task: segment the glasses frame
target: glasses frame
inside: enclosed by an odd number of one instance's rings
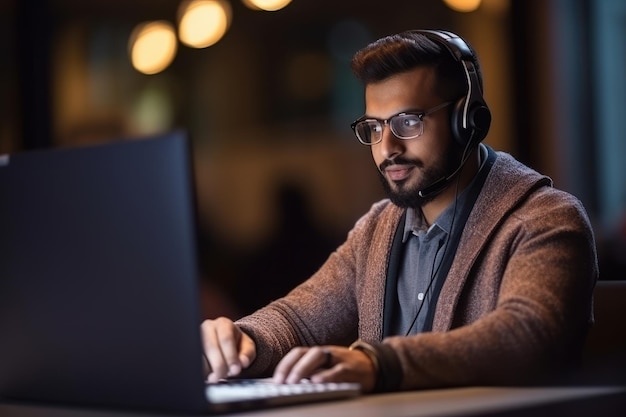
[[[385,126],[388,125],[396,138],[403,140],[408,140],[416,138],[423,134],[423,126],[424,118],[429,115],[452,104],[452,101],[448,101],[426,110],[413,110],[400,112],[391,116],[386,119],[381,119],[370,117],[363,115],[351,123],[351,127],[359,142],[365,145],[373,145],[381,142],[383,137],[383,131]],[[417,115],[421,123],[421,131],[416,135],[410,136],[408,137],[399,135],[392,126],[391,121],[398,116],[404,116],[407,115]],[[381,133],[376,141],[369,142],[363,141],[357,132],[356,128],[358,124],[363,122],[376,122],[380,124],[381,128]]]

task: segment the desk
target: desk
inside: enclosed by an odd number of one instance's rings
[[[239,417],[416,417],[484,416],[497,417],[512,416],[516,417],[527,416],[572,417],[583,416],[605,417],[609,416],[622,417],[626,414],[626,386],[581,386],[579,387],[523,387],[509,388],[477,387],[419,391],[386,394],[364,395],[353,399],[238,413],[232,415]],[[172,416],[171,414],[141,413],[27,405],[7,404],[0,403],[0,417],[113,417]]]

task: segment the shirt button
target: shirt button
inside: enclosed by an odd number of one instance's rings
[[[424,298],[424,293],[420,293],[422,292],[418,293],[417,297],[419,301],[422,301]]]

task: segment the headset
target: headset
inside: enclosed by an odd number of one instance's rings
[[[468,85],[468,90],[466,96],[459,99],[454,105],[451,115],[451,131],[455,139],[463,148],[468,149],[482,141],[487,134],[491,123],[491,113],[484,99],[479,78],[475,64],[476,58],[471,48],[461,37],[449,31],[433,30],[413,30],[408,33],[419,34],[446,48],[455,59],[463,65]]]

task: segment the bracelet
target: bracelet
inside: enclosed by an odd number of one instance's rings
[[[357,340],[349,346],[349,350],[357,350],[362,352],[366,354],[372,363],[374,368],[374,373],[378,381],[380,368],[379,364],[378,355],[376,349],[371,345],[361,340]]]

